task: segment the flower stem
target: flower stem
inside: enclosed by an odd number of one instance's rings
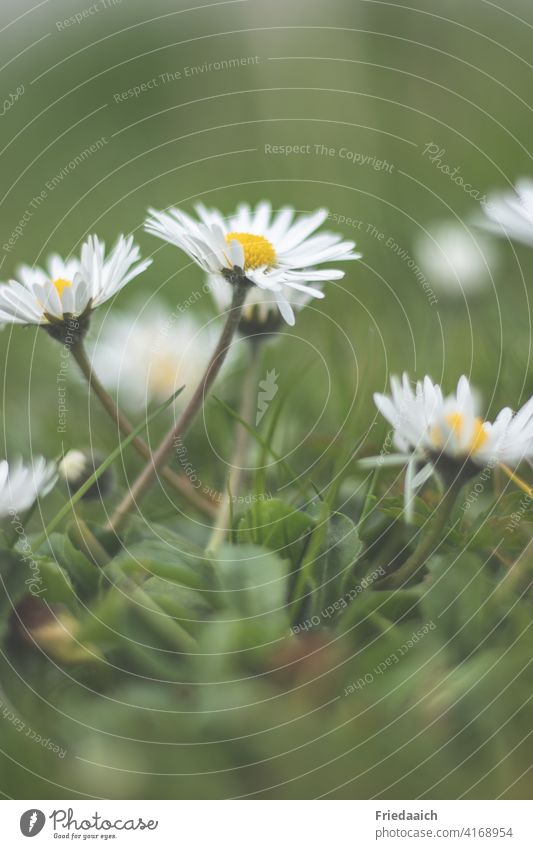
[[[428,533],[422,540],[411,556],[404,562],[400,568],[379,582],[379,588],[395,588],[403,586],[409,579],[415,575],[431,555],[435,553],[439,546],[444,529],[450,516],[458,494],[463,483],[459,481],[449,486],[435,510],[432,519],[432,525]]]
[[[71,533],[84,552],[93,561],[96,566],[103,567],[110,562],[111,557],[98,540],[85,522],[79,516],[75,516],[76,523],[72,529]]]
[[[117,507],[105,529],[111,532],[118,533],[123,527],[133,507],[139,504],[148,491],[158,473],[164,466],[176,441],[184,435],[203,406],[205,400],[221,368],[239,324],[248,284],[235,282],[233,286],[233,298],[221,336],[200,382],[187,406],[175,424],[171,427],[158,448]]]
[[[101,403],[103,407],[117,425],[120,432],[125,436],[129,436],[133,430],[133,426],[121,411],[101,383],[93,369],[82,341],[72,347],[72,354],[92,390]],[[199,495],[186,477],[177,474],[166,466],[161,470],[162,477],[179,493],[184,496],[201,511],[208,516],[216,515],[216,505]],[[150,448],[141,437],[135,437],[132,441],[133,446],[142,457],[148,460],[151,456]]]
[[[234,446],[229,466],[225,489],[222,496],[222,500],[215,525],[207,547],[208,552],[216,552],[223,542],[228,532],[231,519],[232,498],[239,493],[250,442],[250,432],[240,423],[236,426]],[[248,366],[244,377],[239,415],[242,420],[251,424],[257,402],[257,391],[259,371],[261,360],[261,337],[254,337],[249,340],[250,348],[250,356]]]

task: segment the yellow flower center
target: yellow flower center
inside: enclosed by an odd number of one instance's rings
[[[59,278],[52,281],[52,283],[56,290],[60,299],[65,288],[68,288],[72,286],[72,282],[61,278]]]
[[[178,364],[175,358],[169,355],[160,355],[151,366],[149,376],[150,389],[157,398],[166,399],[175,388],[178,374]]]
[[[262,236],[247,233],[231,232],[225,235],[226,243],[229,245],[233,240],[237,240],[242,246],[244,250],[244,265],[245,269],[254,269],[263,266],[271,266],[275,264],[276,260],[276,253],[274,247],[267,239]]]
[[[475,453],[484,445],[488,438],[484,422],[477,416],[474,421],[473,433],[470,442],[467,447],[469,453]],[[464,418],[462,414],[458,412],[446,414],[445,420],[451,429],[454,435],[460,438],[464,425]],[[443,442],[443,436],[439,427],[435,426],[432,430],[430,436],[433,443],[437,446],[441,446]]]

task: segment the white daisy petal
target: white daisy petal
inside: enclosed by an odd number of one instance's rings
[[[249,204],[243,203],[237,207],[235,215],[230,217],[227,228],[229,232],[251,232],[253,216]]]
[[[515,192],[497,193],[489,195],[487,202],[483,204],[483,211],[486,217],[476,222],[481,226],[497,234],[509,237],[529,246],[533,246],[533,181],[523,178],[516,183]]]
[[[62,313],[67,315],[75,313],[75,292],[73,286],[71,286],[64,289],[61,299],[62,303]]]
[[[289,302],[281,292],[275,292],[275,296],[278,307],[281,314],[283,318],[289,326],[295,326],[295,318],[293,310]]]
[[[244,249],[241,243],[237,240],[233,239],[230,244],[229,256],[231,261],[233,265],[243,268],[244,266],[244,260],[245,258]]]
[[[431,477],[434,472],[434,468],[432,464],[428,463],[413,477],[412,484],[413,490],[417,490]]]
[[[266,236],[270,242],[277,245],[284,233],[288,231],[294,217],[294,209],[290,207],[284,207],[278,211],[266,232]],[[245,230],[250,229],[247,227],[242,228]]]
[[[388,455],[385,454],[358,460],[358,465],[362,468],[391,467],[405,465],[409,461],[404,454],[392,454]]]
[[[306,293],[318,299],[321,299],[325,297],[324,293],[320,290],[312,287],[307,286],[301,283],[296,282],[293,278],[289,278],[285,280],[286,285],[292,288]]]
[[[37,298],[42,305],[44,313],[55,317],[60,318],[63,313],[61,300],[56,289],[50,281],[47,281],[42,287],[34,286],[34,292]]]
[[[201,202],[196,205],[196,210],[202,222],[209,228],[210,228],[216,225],[223,233],[226,227],[224,220],[219,210],[206,208]]]
[[[42,305],[37,304],[33,295],[26,288],[16,281],[12,281],[7,285],[0,286],[0,310],[5,314],[11,317],[5,320],[12,320],[18,323],[38,323],[42,314]]]
[[[290,228],[280,239],[279,252],[283,254],[291,250],[302,243],[307,237],[322,225],[328,216],[328,210],[324,209],[320,209],[310,215],[303,216],[294,223]]]
[[[6,460],[0,461],[0,518],[4,518],[9,515],[11,511],[15,513],[22,513],[29,509],[39,497],[46,495],[54,485],[57,479],[57,473],[56,464],[48,462],[40,457],[36,457],[33,462],[33,466],[24,466],[20,459],[10,466]]]
[[[250,230],[253,233],[262,235],[268,230],[271,214],[271,204],[267,201],[263,201],[256,206],[255,214],[253,218]]]

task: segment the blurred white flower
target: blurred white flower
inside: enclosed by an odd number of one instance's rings
[[[257,287],[253,287],[248,294],[242,312],[241,327],[245,333],[269,333],[278,331],[283,321],[276,297],[271,291]],[[209,275],[208,279],[213,299],[220,312],[224,312],[229,309],[232,299],[232,285],[218,275]],[[288,301],[293,312],[298,312],[313,299],[313,295],[305,292],[288,289],[286,295]],[[317,284],[316,289],[321,288],[321,284]]]
[[[106,388],[118,396],[120,404],[132,411],[144,408],[152,402],[162,403],[184,384],[186,389],[178,396],[176,403],[181,406],[186,402],[200,381],[218,339],[217,328],[212,322],[204,327],[189,315],[175,315],[159,303],[127,313],[108,315],[95,335],[94,349],[91,356],[93,368]]]
[[[473,235],[463,226],[450,220],[438,222],[429,226],[428,231],[417,236],[414,245],[414,252],[419,265],[429,280],[433,288],[443,296],[451,297],[478,293],[488,288],[499,263],[499,252],[491,240],[477,233]]]
[[[487,201],[482,207],[485,217],[477,223],[494,233],[514,239],[529,246],[533,246],[533,180],[525,177],[517,181],[514,191],[503,191],[490,194]]]
[[[10,465],[7,460],[0,461],[0,518],[4,518],[12,512],[17,513],[27,511],[34,503],[38,497],[45,496],[55,484],[57,479],[57,469],[55,463],[49,462],[41,457],[36,457],[30,466],[25,466],[20,459]]]
[[[225,219],[217,209],[208,209],[201,204],[196,206],[199,221],[175,208],[165,212],[151,210],[145,227],[148,232],[181,248],[207,273],[231,284],[238,278],[264,291],[276,304],[285,321],[292,326],[295,320],[290,298],[296,290],[310,297],[323,298],[322,290],[307,284],[341,279],[345,273],[337,269],[317,269],[313,266],[331,262],[358,259],[361,255],[354,252],[355,244],[331,232],[315,233],[328,218],[328,210],[320,209],[309,215],[301,215],[294,220],[296,210],[286,206],[273,215],[270,202],[262,201],[254,210],[247,204],[241,204],[234,215]]]

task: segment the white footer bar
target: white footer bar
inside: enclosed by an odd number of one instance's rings
[[[284,849],[300,847],[307,849],[384,847],[408,847],[414,849],[484,846],[499,849],[531,849],[533,845],[533,827],[531,821],[531,803],[524,801],[308,801],[45,801],[9,801],[1,801],[2,847],[30,846],[39,847],[69,845],[183,847],[204,849],[230,846],[234,849]]]

